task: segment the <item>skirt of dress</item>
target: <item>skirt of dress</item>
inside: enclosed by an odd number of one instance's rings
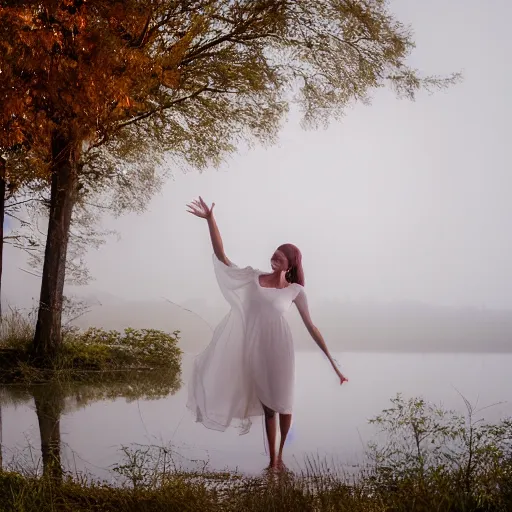
[[[263,294],[254,281],[260,273],[249,267],[243,269],[233,266],[226,266],[214,258],[214,265],[221,290],[231,306],[231,311],[215,329],[211,342],[203,352],[196,357],[188,387],[187,407],[192,411],[198,421],[208,428],[223,431],[230,425],[239,426],[241,434],[247,433],[251,426],[251,418],[263,415],[263,404],[278,413],[287,414],[292,413],[294,380],[294,355],[292,338],[288,324],[281,312],[284,290],[274,290]]]
[[[267,407],[280,414],[291,414],[294,400],[294,379],[295,359],[293,343],[290,329],[286,320],[282,315],[257,315],[254,319],[248,318],[246,323],[247,331],[246,339],[247,349],[245,366],[247,367],[251,382],[250,383],[254,388],[254,394],[258,401]]]

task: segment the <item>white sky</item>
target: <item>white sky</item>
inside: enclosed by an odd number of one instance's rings
[[[401,21],[412,23],[418,46],[411,63],[426,73],[443,74],[463,70],[465,82],[433,96],[421,94],[415,103],[396,100],[391,91],[378,91],[370,108],[358,105],[348,111],[345,119],[326,130],[302,132],[297,115],[291,115],[282,132],[279,144],[269,149],[258,148],[235,155],[221,170],[183,174],[178,170],[142,216],[129,215],[104,224],[121,232],[122,241],[111,240],[100,251],[90,251],[89,265],[96,280],[91,287],[128,299],[157,299],[163,295],[176,302],[199,297],[216,302],[219,298],[211,264],[211,252],[206,223],[185,212],[185,203],[200,194],[208,201],[215,201],[217,217],[228,257],[239,264],[268,269],[270,254],[279,243],[292,242],[302,249],[308,294],[313,301],[324,299],[394,301],[419,301],[442,305],[512,308],[512,165],[507,143],[511,136],[512,103],[508,89],[512,81],[512,37],[509,30],[512,8],[511,0],[429,0],[394,0],[390,5]],[[35,279],[20,272],[12,252],[7,253],[5,295],[38,294]]]

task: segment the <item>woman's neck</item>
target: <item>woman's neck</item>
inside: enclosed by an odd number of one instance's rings
[[[282,271],[273,271],[269,276],[268,280],[269,284],[275,285],[275,287],[285,287],[289,284],[286,279],[286,273]]]

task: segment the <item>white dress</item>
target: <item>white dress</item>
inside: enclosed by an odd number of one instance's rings
[[[251,425],[251,417],[264,415],[262,404],[279,413],[288,414],[292,412],[294,393],[294,349],[290,329],[284,315],[294,301],[306,301],[304,288],[297,283],[281,289],[262,287],[259,283],[259,276],[264,273],[250,267],[240,268],[232,264],[228,267],[214,256],[214,268],[221,291],[232,308],[215,329],[211,342],[204,351],[195,358],[191,378],[189,382],[187,407],[194,413],[196,420],[208,428],[223,431],[235,421],[241,429],[241,434],[247,433]]]

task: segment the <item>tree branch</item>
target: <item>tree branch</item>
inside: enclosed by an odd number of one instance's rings
[[[204,45],[200,46],[193,51],[188,56],[183,62],[185,64],[189,61],[213,47],[220,45],[224,42],[231,41],[236,36],[243,33],[251,24],[255,20],[250,18],[243,23],[242,23],[237,27],[229,33],[212,40]],[[262,36],[258,35],[251,38],[255,39]],[[244,36],[249,40],[250,36]]]
[[[104,144],[110,137],[121,129],[132,124],[134,124],[155,114],[164,110],[166,110],[178,104],[196,97],[203,92],[208,89],[208,86],[204,86],[187,96],[182,97],[159,106],[135,117],[123,122],[119,123],[109,134],[105,134],[99,141],[93,144],[87,149],[87,153],[94,149],[95,149]]]
[[[44,201],[43,199],[31,198],[26,200],[25,200],[10,204],[8,204],[5,206],[6,210],[9,208],[13,208],[21,205],[24,204],[35,201],[37,202],[44,203]]]
[[[129,46],[133,48],[141,48],[145,41],[147,35],[148,37],[148,31],[151,20],[152,14],[152,10],[150,7],[150,11],[145,24],[142,32],[136,40],[132,43],[131,42]]]
[[[18,269],[26,273],[36,277],[39,278],[41,278],[41,275],[35,273],[28,270],[24,269],[20,267],[18,267]]]
[[[19,218],[13,214],[7,211],[6,210],[5,215],[9,216],[9,217],[14,219],[21,223],[23,225],[28,225],[31,223],[29,222]]]
[[[122,128],[130,125],[147,118],[157,113],[170,108],[178,104],[196,97],[209,88],[205,85],[191,94],[187,96],[179,98],[170,102],[164,104],[158,107],[133,118],[127,121],[123,122],[116,126],[115,131],[117,131]]]

